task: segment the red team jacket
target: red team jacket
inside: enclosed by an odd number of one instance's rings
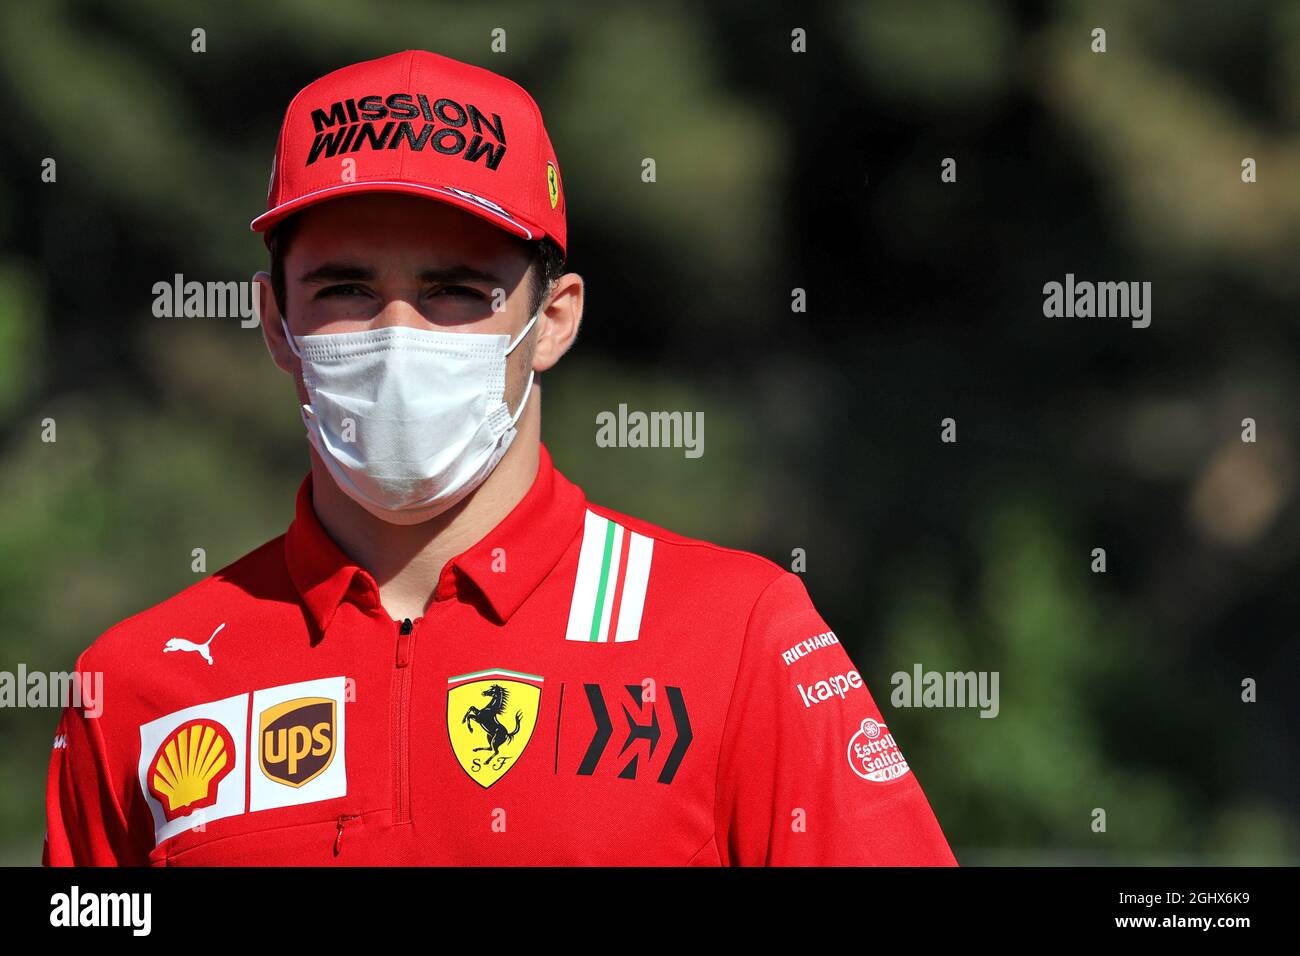
[[[170,599],[109,629],[78,658],[77,670],[102,673],[102,714],[93,718],[70,706],[61,717],[48,774],[46,865],[956,865],[926,798],[854,665],[812,605],[800,578],[761,557],[682,537],[587,502],[582,491],[555,470],[544,447],[536,480],[522,502],[483,540],[446,565],[424,617],[397,622],[382,609],[375,579],[340,552],[313,514],[310,474],[298,492],[295,518],[286,533]]]

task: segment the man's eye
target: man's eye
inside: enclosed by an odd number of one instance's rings
[[[482,298],[483,294],[478,290],[470,287],[455,285],[441,287],[434,292],[434,295],[438,295],[449,294],[455,296],[466,296],[474,298]]]
[[[352,284],[340,284],[326,287],[322,289],[317,293],[316,298],[335,297],[350,297],[358,295],[363,295],[364,291],[359,286]]]

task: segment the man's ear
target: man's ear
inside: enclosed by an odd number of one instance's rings
[[[546,304],[540,312],[545,322],[533,353],[532,368],[539,373],[550,370],[569,349],[577,336],[583,314],[585,286],[582,277],[576,273],[565,273],[555,280]]]
[[[259,271],[253,277],[260,307],[261,329],[267,349],[276,365],[287,374],[293,376],[295,368],[295,357],[289,347],[281,323],[281,314],[272,288],[271,279],[268,273]]]

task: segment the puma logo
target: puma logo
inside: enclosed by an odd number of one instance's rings
[[[183,638],[175,637],[171,638],[167,641],[163,650],[164,653],[178,651],[191,651],[200,654],[210,666],[214,663],[209,648],[212,640],[225,626],[224,621],[214,631],[207,641],[201,644],[196,643]]]

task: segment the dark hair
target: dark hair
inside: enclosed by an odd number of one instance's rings
[[[530,242],[533,256],[529,271],[530,294],[529,317],[537,310],[552,284],[564,271],[565,257],[556,243],[547,236],[538,241]],[[289,244],[297,227],[298,216],[291,215],[270,230],[268,243],[271,259],[271,285],[280,313],[287,317],[284,262]]]

